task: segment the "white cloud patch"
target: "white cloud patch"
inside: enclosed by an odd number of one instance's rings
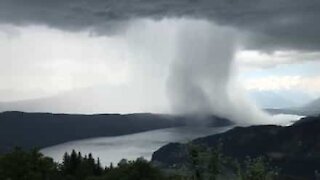
[[[320,60],[320,52],[312,52],[296,51],[290,50],[292,51],[276,51],[271,53],[267,53],[259,51],[251,50],[244,50],[238,52],[235,59],[236,59],[236,63],[243,68],[247,69],[266,68],[273,68],[282,65],[299,63],[303,63],[307,61],[316,61]]]
[[[320,92],[320,76],[305,77],[296,75],[298,76],[270,76],[258,78],[255,78],[244,80],[244,85],[247,90],[269,91],[288,90],[299,90],[310,93],[311,94],[319,94]]]
[[[174,37],[176,29],[182,24],[176,19],[157,21],[142,19],[135,20],[124,34],[115,36],[98,36],[92,35],[89,31],[77,32],[71,32],[54,29],[44,26],[33,26],[21,27],[9,25],[0,25],[0,70],[1,74],[0,79],[0,101],[13,101],[45,97],[69,91],[90,87],[97,87],[101,85],[111,87],[126,87],[130,86],[130,90],[126,93],[126,97],[131,96],[141,97],[147,94],[155,97],[164,98],[165,94],[165,81],[167,77],[167,69],[173,56],[175,50]],[[113,96],[109,92],[108,96]]]
[[[31,93],[34,92],[42,92],[40,95],[45,96],[77,88],[87,87],[102,84],[121,84],[128,81],[128,54],[126,46],[123,39],[119,37],[109,38],[111,37],[93,37],[88,33],[84,32],[80,33],[70,33],[45,27],[35,26],[20,28],[7,26],[6,28],[0,28],[0,55],[1,53],[0,68],[1,73],[0,82],[0,90],[4,91],[21,92],[25,93],[16,93],[15,96],[1,96],[1,101],[38,97],[39,93]],[[26,94],[27,91],[31,92]]]

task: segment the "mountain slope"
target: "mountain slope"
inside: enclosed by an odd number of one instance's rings
[[[293,125],[288,127],[283,127],[270,125],[246,127],[238,127],[224,133],[197,139],[192,142],[209,147],[216,148],[222,144],[222,152],[224,155],[242,160],[248,156],[252,157],[265,156],[270,158],[273,165],[279,167],[283,174],[296,177],[301,177],[305,179],[309,179],[314,177],[314,171],[320,169],[320,117],[312,117],[304,118]],[[187,156],[187,144],[172,143],[161,148],[153,154],[152,160],[157,163],[167,167],[174,165],[182,164],[186,163]]]
[[[300,111],[301,111],[308,115],[319,115],[320,113],[320,98],[317,99],[309,103],[301,108],[300,107]]]

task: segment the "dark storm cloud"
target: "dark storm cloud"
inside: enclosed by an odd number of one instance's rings
[[[149,18],[160,19],[164,17],[180,17],[184,16],[189,17],[211,19],[220,24],[232,26],[245,31],[248,35],[245,39],[248,48],[254,48],[270,50],[285,48],[293,49],[316,50],[320,49],[320,0],[0,0],[0,21],[3,23],[10,23],[22,25],[37,24],[42,24],[61,29],[74,31],[78,30],[89,29],[99,33],[107,33],[119,31],[119,29],[124,29],[129,19],[147,17]]]

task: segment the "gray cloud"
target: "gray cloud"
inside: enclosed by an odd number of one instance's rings
[[[207,24],[208,21],[192,22],[178,29],[177,46],[176,56],[170,70],[170,76],[168,80],[168,90],[172,106],[174,111],[184,113],[214,114],[243,122],[258,120],[263,121],[270,120],[267,116],[246,100],[241,91],[236,90],[238,85],[232,79],[233,71],[232,66],[236,43],[232,33],[215,27],[215,23],[232,27],[239,30],[247,48],[268,50],[284,49],[318,50],[320,46],[318,31],[320,24],[314,22],[320,14],[320,2],[310,0],[306,2],[289,0],[176,0],[84,0],[58,0],[54,1],[34,0],[1,0],[0,5],[0,22],[24,26],[29,25],[44,25],[70,31],[90,30],[95,33],[102,34],[108,34],[118,32],[125,29],[132,19],[144,18],[161,19],[167,17],[184,17],[196,19],[206,19],[216,22]],[[133,33],[136,34],[139,29]]]
[[[244,1],[238,0],[143,0],[57,0],[53,1],[45,0],[2,0],[0,3],[0,22],[21,25],[42,24],[61,29],[74,31],[78,30],[89,29],[96,33],[113,33],[125,28],[130,19],[139,18],[147,18],[160,19],[166,17],[186,17],[212,19],[217,23],[237,28],[245,31],[247,36],[244,37],[247,48],[254,49],[263,49],[267,50],[282,49],[318,50],[320,47],[320,37],[317,32],[320,32],[320,1],[316,0],[246,0]]]
[[[248,101],[237,86],[233,78],[233,68],[232,64],[235,51],[235,37],[233,31],[229,29],[220,27],[205,21],[189,21],[179,29],[177,40],[177,50],[168,81],[168,95],[174,112],[189,114],[204,115],[213,114],[231,119],[241,123],[258,123],[270,121],[269,117]]]

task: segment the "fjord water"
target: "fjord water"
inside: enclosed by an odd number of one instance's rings
[[[105,165],[109,165],[111,162],[115,165],[123,158],[130,160],[133,160],[139,157],[143,157],[149,160],[151,157],[153,152],[162,146],[168,143],[173,142],[186,142],[196,138],[209,135],[224,132],[232,127],[215,128],[201,127],[180,127],[178,128],[170,128],[155,130],[139,133],[127,135],[112,137],[104,137],[88,139],[70,142],[46,148],[41,150],[43,154],[53,158],[55,160],[61,162],[64,152],[70,152],[74,149],[84,154],[92,153],[96,157],[100,157],[101,164]]]
[[[73,149],[84,154],[92,153],[94,157],[99,157],[102,165],[110,165],[111,162],[115,165],[122,159],[134,160],[139,157],[143,157],[148,160],[150,160],[153,152],[165,144],[172,142],[187,142],[196,138],[221,133],[233,128],[232,125],[228,127],[186,127],[170,128],[155,130],[145,132],[113,137],[103,137],[87,139],[83,140],[73,141],[42,149],[41,152],[45,155],[51,157],[56,161],[61,162],[63,156],[65,152],[71,152]],[[300,119],[301,116],[289,115],[276,115],[274,124],[283,125],[290,125],[294,121]]]

